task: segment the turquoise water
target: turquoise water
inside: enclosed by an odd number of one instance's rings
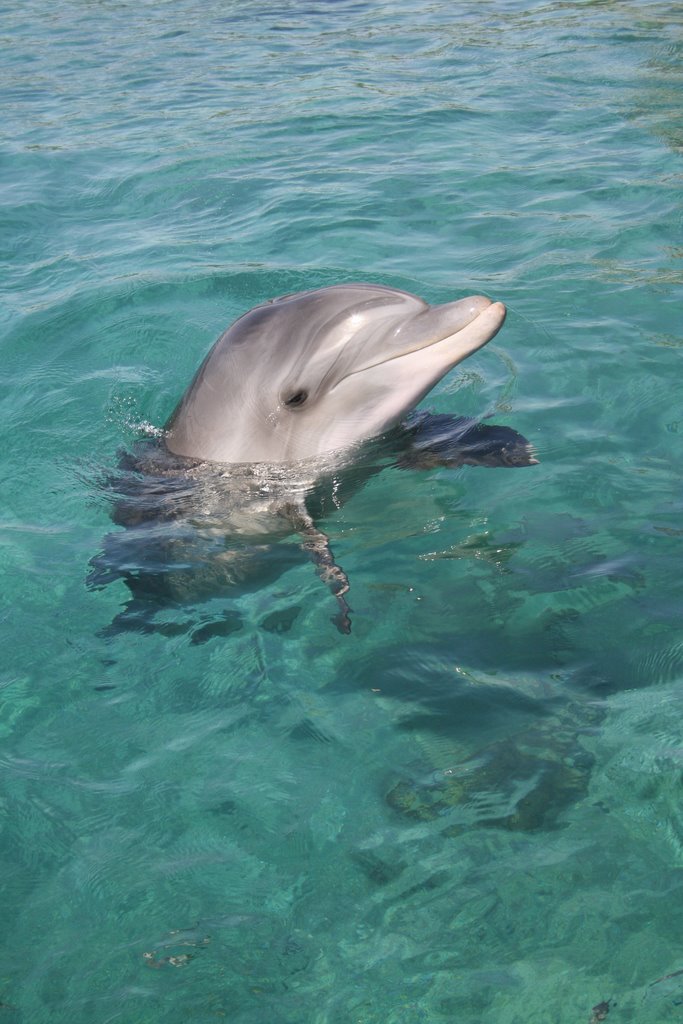
[[[683,18],[679,4],[638,2],[323,2],[30,2],[1,9],[2,417],[0,752],[0,1021],[84,1024],[221,1021],[243,1024],[503,1024],[680,1021],[683,1013],[683,648],[681,396]],[[541,462],[531,469],[385,469],[322,523],[351,582],[353,632],[342,637],[330,623],[331,599],[291,537],[276,580],[166,613],[171,625],[191,617],[206,631],[107,632],[129,595],[120,580],[97,592],[84,586],[90,563],[111,531],[110,504],[98,482],[144,431],[162,425],[210,343],[239,313],[273,295],[359,278],[405,288],[434,303],[481,291],[510,307],[502,334],[438,386],[424,407],[511,426],[532,440]]]

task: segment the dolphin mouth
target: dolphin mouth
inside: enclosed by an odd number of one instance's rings
[[[502,302],[495,302],[484,296],[473,296],[444,306],[430,307],[411,319],[394,333],[390,342],[397,350],[390,350],[380,357],[356,367],[337,382],[337,386],[347,379],[355,375],[405,359],[413,365],[417,374],[421,372],[438,371],[437,380],[469,355],[485,345],[498,333],[506,318],[506,308]]]

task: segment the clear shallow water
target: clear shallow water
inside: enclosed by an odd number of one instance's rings
[[[667,3],[399,3],[28,5],[2,13],[2,450],[1,885],[0,1014],[10,1022],[215,1021],[334,1024],[463,1021],[586,1023],[599,1002],[610,999],[609,1021],[665,1022],[681,1019],[683,910],[681,540],[681,13]],[[196,605],[194,618],[211,626],[229,608],[240,615],[235,633],[192,644],[190,635],[101,635],[127,598],[122,582],[96,593],[84,588],[88,564],[111,528],[108,504],[92,481],[148,423],[161,426],[209,344],[235,315],[277,293],[361,278],[404,287],[436,302],[483,290],[511,309],[501,336],[439,386],[426,404],[437,411],[493,417],[530,437],[542,461],[531,470],[385,470],[323,524],[352,583],[353,634],[342,638],[330,624],[330,600],[304,557],[266,587]]]

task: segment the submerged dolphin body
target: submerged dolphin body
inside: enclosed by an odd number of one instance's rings
[[[456,364],[492,339],[505,319],[505,306],[477,296],[434,307],[407,293],[373,284],[335,286],[283,297],[251,310],[235,322],[212,347],[166,426],[162,445],[146,446],[122,459],[118,476],[106,484],[114,499],[113,521],[127,530],[105,537],[104,551],[93,559],[89,585],[95,589],[122,578],[133,596],[112,626],[150,631],[157,611],[163,607],[186,605],[220,593],[253,575],[253,565],[268,562],[268,574],[283,572],[281,539],[295,532],[339,603],[336,622],[342,633],[350,630],[347,576],[334,560],[326,537],[316,524],[374,474],[389,464],[405,468],[441,465],[521,466],[536,462],[525,439],[510,428],[480,424],[473,420],[411,413],[415,405]],[[208,626],[192,634],[196,642],[212,634]]]

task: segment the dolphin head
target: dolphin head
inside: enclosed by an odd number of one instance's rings
[[[342,451],[393,426],[426,395],[449,370],[496,335],[505,318],[505,306],[479,295],[432,307],[411,294],[388,287],[353,283],[284,296],[246,312],[221,336],[209,352],[167,424],[165,442],[172,453],[199,459],[233,463],[272,463],[296,461]]]

